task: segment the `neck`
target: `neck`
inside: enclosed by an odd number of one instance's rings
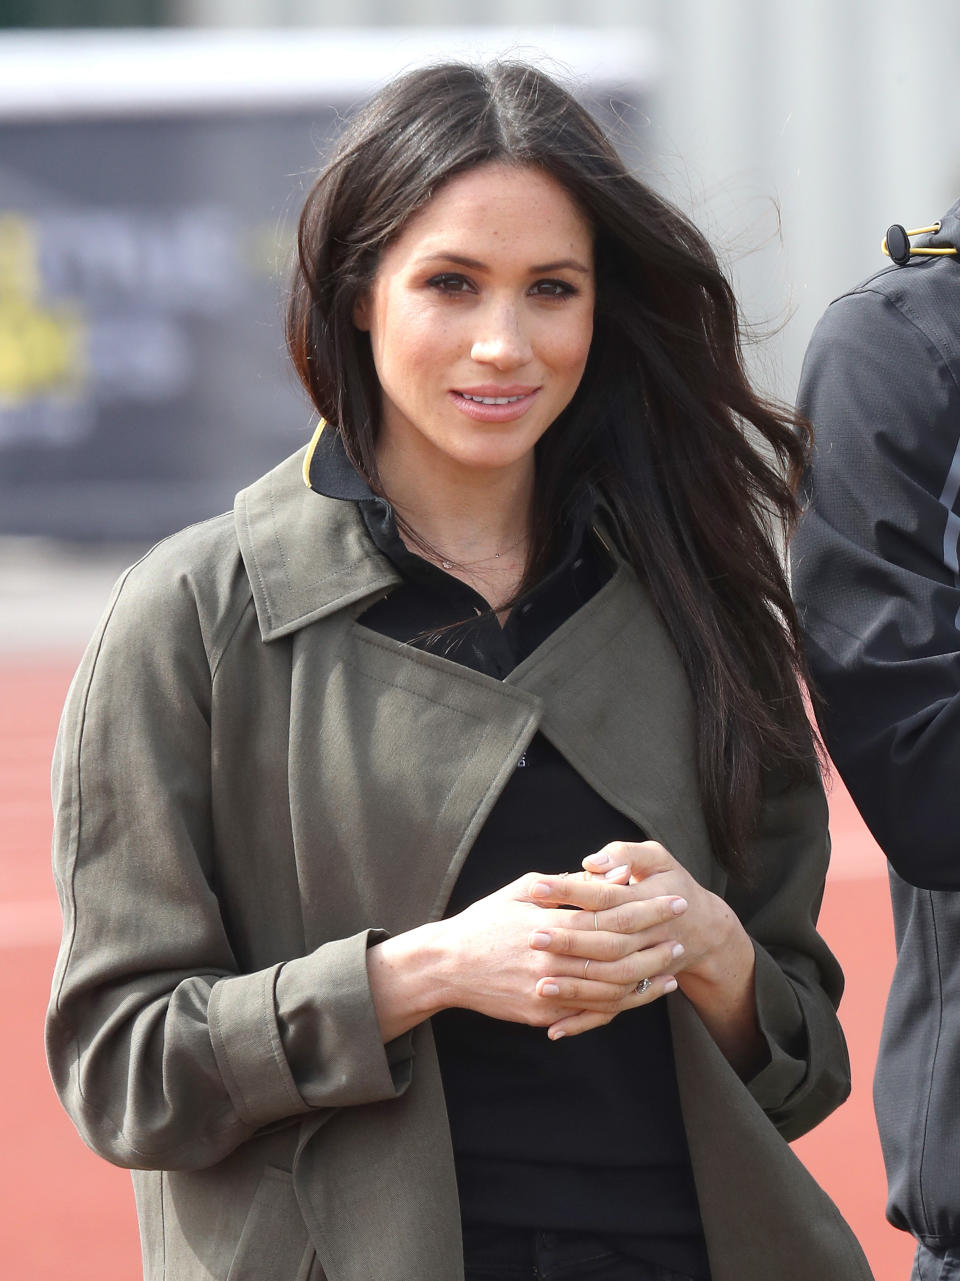
[[[524,563],[532,509],[534,480],[533,460],[515,469],[477,470],[449,477],[438,476],[434,470],[428,476],[391,457],[377,458],[384,490],[402,521],[441,559],[465,565],[509,556],[512,563]]]

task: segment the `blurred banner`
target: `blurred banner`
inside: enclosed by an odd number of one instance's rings
[[[511,53],[575,75],[589,104],[614,128],[632,162],[638,157],[638,125],[656,70],[653,50],[640,32],[439,32],[95,33],[0,37],[0,533],[92,540],[148,540],[230,507],[234,493],[309,438],[312,413],[285,358],[282,320],[285,288],[300,206],[343,115],[391,76],[422,61]]]

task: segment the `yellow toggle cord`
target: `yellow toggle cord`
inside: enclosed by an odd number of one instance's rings
[[[909,250],[910,255],[931,256],[956,255],[958,251],[954,248],[925,248],[919,247],[915,248],[911,246]],[[904,230],[908,239],[918,235],[927,234],[933,234],[939,231],[942,224],[938,221],[934,225],[911,230]],[[890,256],[885,235],[881,243],[881,250],[886,256]]]

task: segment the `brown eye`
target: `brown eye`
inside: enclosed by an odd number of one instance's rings
[[[538,282],[532,287],[530,292],[537,296],[552,298],[563,298],[573,296],[578,292],[576,288],[568,282],[560,280],[543,280]]]
[[[428,286],[444,293],[454,294],[472,292],[473,287],[467,278],[456,273],[441,273],[431,278],[428,282]]]

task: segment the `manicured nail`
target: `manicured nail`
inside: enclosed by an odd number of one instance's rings
[[[540,994],[544,996],[559,996],[560,990],[557,984],[548,982],[542,984],[540,991]]]
[[[537,931],[531,937],[531,946],[538,948],[545,948],[549,946],[552,940],[552,936],[548,933],[541,931]]]
[[[628,865],[621,865],[610,870],[604,874],[604,879],[612,879],[623,874],[625,872],[629,870]]]
[[[672,946],[672,955],[675,960],[680,957],[685,953],[685,948],[681,943],[677,942]]]
[[[670,993],[676,990],[678,986],[677,980],[671,976],[664,984],[664,993]]]
[[[555,1041],[563,1038],[566,1034],[564,1030],[560,1029],[561,1030],[549,1030],[548,1035],[549,1039]]]
[[[603,852],[598,852],[586,857],[583,862],[597,868],[605,866],[610,863],[610,856]]]
[[[540,881],[534,885],[531,891],[531,897],[538,898],[546,898],[551,896],[552,890],[550,886]]]
[[[679,915],[687,910],[688,904],[686,900],[681,897],[673,900],[670,905],[671,910],[675,915]]]

